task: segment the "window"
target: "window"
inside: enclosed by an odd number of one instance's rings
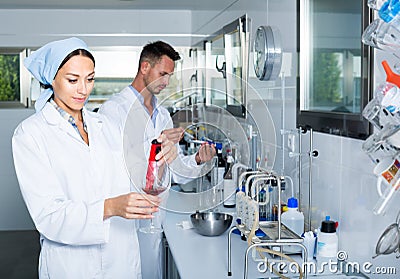
[[[21,93],[21,77],[20,68],[22,59],[24,56],[24,52],[19,49],[0,49],[0,107],[8,107],[23,106],[25,99]]]
[[[224,108],[233,115],[242,118],[246,118],[248,67],[248,57],[250,45],[249,35],[250,33],[249,28],[251,21],[246,14],[228,24],[221,29],[217,31],[205,41],[202,42],[203,48],[205,52],[205,60],[204,85],[205,89],[204,92],[207,105],[213,105]],[[198,43],[197,46],[202,43]]]
[[[133,79],[136,75],[138,68],[139,58],[142,47],[114,47],[96,48],[92,48],[92,52],[96,62],[95,77],[95,85],[88,102],[87,107],[91,109],[98,107],[106,100],[114,94],[119,92],[132,83]],[[168,86],[163,90],[161,94],[157,96],[160,102],[161,102],[165,99],[164,105],[172,105],[173,100],[183,96],[182,65],[182,64],[190,48],[179,48],[174,48],[181,54],[181,59],[176,62],[175,74],[171,76]]]
[[[297,109],[297,125],[309,125],[316,131],[357,138],[364,139],[370,134],[370,125],[362,116],[362,110],[368,102],[371,94],[371,80],[367,79],[372,70],[372,60],[368,47],[362,44],[361,36],[370,19],[369,11],[366,7],[366,0],[339,0],[335,1],[315,0],[297,1],[300,8],[299,19],[300,76]]]
[[[101,104],[114,94],[119,92],[131,83],[137,71],[138,67],[139,57],[142,47],[116,47],[92,47],[91,50],[96,62],[95,77],[96,79],[94,88],[90,96],[87,104],[87,108],[92,110],[99,107]],[[23,64],[25,57],[32,51],[23,49],[14,48],[0,49],[0,108],[32,107],[43,89],[41,88],[39,83],[28,71]],[[181,91],[183,87],[182,80],[182,74],[177,73],[171,77],[170,83],[163,94],[158,97],[161,99],[166,98],[168,92],[179,92],[170,99],[182,97]],[[182,59],[177,62],[176,72],[182,70],[182,65],[186,58],[189,47],[184,48],[176,48],[181,55]]]

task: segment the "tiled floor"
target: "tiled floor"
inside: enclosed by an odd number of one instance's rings
[[[37,231],[0,231],[0,278],[9,279],[23,279],[38,278],[37,268],[38,266],[38,260],[40,248],[39,239],[39,235]]]

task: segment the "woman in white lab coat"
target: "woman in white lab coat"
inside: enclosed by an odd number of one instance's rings
[[[107,126],[101,116],[86,110],[84,106],[93,87],[94,79],[94,59],[84,42],[76,38],[71,38],[52,42],[36,51],[25,60],[25,66],[46,89],[41,94],[35,105],[36,113],[24,121],[16,128],[12,141],[15,168],[22,194],[35,225],[40,234],[41,249],[39,263],[39,278],[141,278],[139,250],[135,222],[128,219],[138,219],[151,218],[151,213],[158,211],[159,198],[130,192],[129,181],[120,173],[125,171],[121,164],[120,153],[113,152],[109,144],[109,135],[113,132],[104,128]],[[169,161],[176,157],[176,152],[168,141],[162,138],[164,149],[171,152],[164,152],[165,159]]]

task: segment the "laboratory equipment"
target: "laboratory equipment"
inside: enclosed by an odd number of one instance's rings
[[[379,162],[374,169],[374,173],[377,177],[377,188],[380,197],[373,209],[374,214],[378,215],[383,214],[389,205],[396,193],[399,185],[398,172],[400,165],[394,158],[398,156],[398,149],[400,146],[400,76],[392,71],[387,61],[381,61],[386,74],[386,82],[377,87],[374,98],[366,106],[363,111],[363,116],[371,123],[375,126],[376,130],[373,134],[369,136],[361,147],[374,162]],[[384,192],[380,189],[384,186]]]
[[[317,249],[316,256],[318,264],[325,263],[329,263],[329,260],[333,261],[337,261],[338,245],[338,237],[336,233],[336,222],[332,221],[329,216],[326,216],[326,220],[322,221],[320,230],[317,235]]]
[[[304,216],[302,212],[299,212],[298,207],[298,200],[293,197],[288,199],[288,201],[287,205],[288,209],[287,211],[282,213],[281,217],[282,223],[298,235],[301,236],[304,232]],[[294,253],[302,251],[297,247],[293,247],[289,246],[285,248],[285,252],[290,252]]]
[[[400,252],[400,210],[397,215],[396,222],[388,226],[382,234],[379,239],[376,246],[375,252],[376,254],[372,257],[373,259],[380,255],[386,255],[397,252]],[[400,254],[399,254],[395,257],[399,258]]]
[[[260,212],[259,207],[259,195],[262,185],[276,185],[278,197],[278,205],[281,205],[281,185],[284,177],[277,175],[271,171],[261,170],[256,171],[243,172],[238,179],[238,186],[247,174],[244,190],[237,191],[236,198],[236,213],[238,218],[237,225],[233,226],[229,232],[228,237],[228,276],[232,276],[231,258],[232,232],[238,229],[243,238],[247,240],[248,244],[245,255],[245,270],[244,278],[247,278],[248,268],[248,258],[251,251],[252,251],[253,260],[266,262],[266,253],[273,255],[277,255],[291,262],[295,262],[293,259],[283,253],[282,247],[288,245],[298,246],[302,251],[302,258],[304,262],[307,258],[307,248],[302,244],[303,240],[300,236],[281,223],[281,207],[278,206],[277,221],[260,221],[259,216]],[[305,270],[303,275],[301,267],[297,263],[300,278],[308,276]],[[259,252],[261,256],[257,257],[256,251]],[[275,273],[279,272],[271,268]],[[249,181],[253,181],[251,186]],[[243,189],[240,185],[238,188]]]
[[[146,181],[142,186],[142,190],[146,193],[152,195],[159,195],[170,187],[171,183],[171,176],[168,167],[165,163],[161,165],[156,159],[156,155],[161,151],[161,144],[155,138],[151,143],[151,147],[148,161],[148,165],[146,175]],[[159,233],[163,232],[163,228],[154,226],[153,217],[150,220],[150,225],[147,227],[141,227],[138,231],[145,233]]]
[[[375,166],[374,170],[374,174],[378,177],[377,182],[377,189],[380,197],[377,202],[373,209],[374,214],[378,215],[383,214],[395,195],[398,191],[400,180],[399,175],[400,163],[398,158],[387,157],[382,160]],[[384,191],[382,191],[382,187],[384,187]]]
[[[233,177],[232,169],[235,162],[235,160],[230,149],[227,149],[226,164],[226,170],[224,174],[223,181],[223,194],[224,194],[223,198],[224,202],[223,203],[224,207],[231,208],[235,207],[235,201],[236,197],[235,194],[236,186]]]
[[[216,212],[196,212],[190,216],[191,221],[194,229],[198,233],[205,236],[216,236],[220,235],[226,231],[232,224],[233,216],[229,214]]]

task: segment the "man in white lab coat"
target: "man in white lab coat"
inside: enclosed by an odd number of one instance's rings
[[[119,130],[120,134],[115,136],[115,144],[119,146],[126,156],[127,149],[123,141],[128,138],[134,148],[144,148],[145,152],[132,152],[133,156],[129,156],[129,164],[133,171],[127,170],[134,187],[142,182],[147,166],[147,158],[149,143],[152,139],[156,138],[162,133],[177,144],[183,135],[183,128],[174,128],[169,112],[164,108],[157,105],[157,95],[168,85],[170,76],[174,73],[175,61],[181,59],[179,55],[168,43],[158,41],[144,46],[140,56],[138,72],[131,85],[112,97],[102,105],[99,112],[107,117]],[[142,274],[144,279],[161,278],[162,276],[160,251],[162,234],[146,235],[139,233],[139,239],[141,248]],[[180,155],[175,162],[179,167],[173,167],[173,171],[179,169],[179,173],[174,173],[173,178],[176,183],[184,183],[200,175],[202,163],[209,161],[215,156],[215,148],[208,144],[204,144],[195,155],[187,156]],[[135,125],[134,133],[126,128],[131,124]]]

